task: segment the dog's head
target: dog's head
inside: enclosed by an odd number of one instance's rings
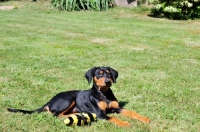
[[[112,83],[116,83],[116,80],[118,76],[118,72],[115,70],[109,67],[105,67],[104,66],[100,67],[94,67],[89,70],[85,73],[85,76],[88,81],[88,82],[90,85],[92,78],[95,84],[98,88],[98,90],[102,91],[103,92],[104,92],[109,88],[111,87]]]

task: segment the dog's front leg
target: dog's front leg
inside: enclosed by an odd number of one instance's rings
[[[119,126],[122,127],[127,127],[131,126],[131,124],[125,121],[120,120],[114,117],[110,117],[106,115],[106,113],[107,103],[103,101],[101,101],[98,103],[99,109],[100,107],[98,114],[97,115],[99,118],[108,120],[110,122],[114,123]]]
[[[150,121],[150,119],[146,117],[142,116],[137,113],[133,111],[127,110],[119,107],[119,103],[116,101],[111,101],[109,104],[109,108],[112,109],[112,112],[115,112],[124,116],[130,117],[134,119],[136,119],[145,123],[149,123]]]
[[[131,124],[125,121],[120,120],[114,117],[108,117],[107,121],[108,120],[110,122],[114,123],[118,126],[123,127],[130,127],[131,125]]]
[[[130,117],[134,119],[138,120],[145,123],[150,123],[150,119],[139,114],[133,111],[128,110],[124,109],[120,109],[119,114],[123,115],[124,116]]]

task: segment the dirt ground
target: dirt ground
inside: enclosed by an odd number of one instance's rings
[[[9,10],[14,9],[14,6],[0,6],[0,10]]]

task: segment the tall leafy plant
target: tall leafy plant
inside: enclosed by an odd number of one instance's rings
[[[98,11],[107,10],[111,7],[113,7],[115,5],[114,0],[52,0],[51,3],[51,5],[57,9],[62,10],[68,11],[79,10],[94,10]]]
[[[152,11],[155,15],[157,15],[163,14],[167,17],[171,19],[186,19],[184,20],[191,19],[195,19],[200,18],[200,0],[149,0],[150,2],[150,3],[154,4],[154,7]]]

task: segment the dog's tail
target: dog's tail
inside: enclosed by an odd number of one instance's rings
[[[7,108],[7,110],[11,112],[16,112],[14,113],[19,112],[20,112],[24,114],[32,114],[36,112],[39,113],[45,110],[44,109],[47,105],[48,107],[48,103],[45,104],[45,105],[40,108],[39,108],[35,110],[30,111],[30,110],[14,109],[12,108]]]

